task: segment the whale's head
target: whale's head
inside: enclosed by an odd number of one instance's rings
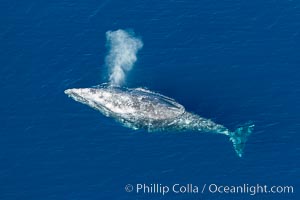
[[[68,95],[68,96],[81,103],[86,104],[92,107],[96,106],[97,105],[102,105],[108,101],[112,96],[111,92],[107,91],[106,89],[86,88],[76,88],[72,89],[68,89],[63,92]]]
[[[100,111],[104,114],[106,115],[110,115],[111,113],[120,114],[127,114],[135,112],[135,111],[134,107],[132,103],[132,99],[129,98],[127,93],[117,88],[76,88],[72,89],[68,89],[63,92],[76,101],[87,105],[95,109]]]
[[[72,98],[76,101],[86,104],[92,103],[96,101],[97,99],[97,95],[95,93],[95,89],[91,88],[76,88],[72,89],[68,89],[63,92],[68,95],[68,96]]]

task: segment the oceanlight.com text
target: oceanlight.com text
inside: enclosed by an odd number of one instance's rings
[[[208,190],[210,193],[231,194],[247,194],[251,195],[262,194],[283,194],[291,194],[295,191],[293,186],[272,186],[256,184],[257,185],[251,185],[247,184],[231,186],[223,185],[212,184],[208,185]]]

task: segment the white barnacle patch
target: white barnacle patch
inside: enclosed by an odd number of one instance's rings
[[[108,92],[104,91],[102,93],[103,98],[106,98],[107,99],[112,97],[112,94]]]
[[[188,126],[192,121],[190,119],[185,119],[185,122]]]

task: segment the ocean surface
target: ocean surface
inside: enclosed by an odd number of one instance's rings
[[[89,0],[81,1],[61,0],[29,1],[0,0],[0,86],[1,90],[0,107],[0,200],[90,200],[165,199],[218,199],[222,200],[233,199],[299,199],[300,154],[300,2],[295,0],[251,0],[228,0],[224,1],[210,0],[142,0]],[[145,87],[175,99],[189,111],[211,119],[233,130],[240,125],[250,120],[254,122],[255,128],[246,145],[244,157],[238,158],[226,136],[196,132],[159,132],[149,133],[144,130],[132,130],[124,127],[94,110],[67,97],[64,93],[64,89],[95,86],[108,80],[105,58],[108,51],[105,34],[118,29],[131,30],[145,43],[137,56],[138,60],[126,78],[126,87]],[[212,184],[232,186],[242,185],[293,186],[295,193],[239,194],[201,191],[204,184]],[[199,187],[199,193],[168,194],[126,191],[125,186],[130,183],[135,188],[137,184],[159,184],[171,187],[175,183],[182,185],[192,184]]]

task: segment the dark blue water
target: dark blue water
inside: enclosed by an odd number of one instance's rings
[[[229,0],[225,1],[207,0],[128,1],[116,0],[99,1],[93,0],[79,1],[63,0],[33,1],[16,1],[0,0],[0,86],[1,90],[0,109],[0,199],[47,200],[151,199],[299,199],[300,155],[299,141],[300,125],[300,5],[299,1],[255,0]],[[127,86],[132,87],[144,86],[174,98],[190,111],[211,119],[232,129],[249,120],[255,121],[256,127],[247,144],[244,157],[238,159],[227,137],[192,132],[180,133],[148,133],[144,130],[134,131],[123,127],[93,110],[68,98],[62,91],[69,88],[93,86],[107,80],[104,58],[107,52],[105,45],[105,31],[112,30],[132,28],[142,39],[145,45],[138,55],[138,61],[127,77]],[[200,185],[213,183],[225,185],[257,184],[294,186],[294,194],[259,194],[254,196],[233,194],[193,194],[169,195],[127,193],[124,189],[125,185],[138,183],[171,185],[175,183]]]

